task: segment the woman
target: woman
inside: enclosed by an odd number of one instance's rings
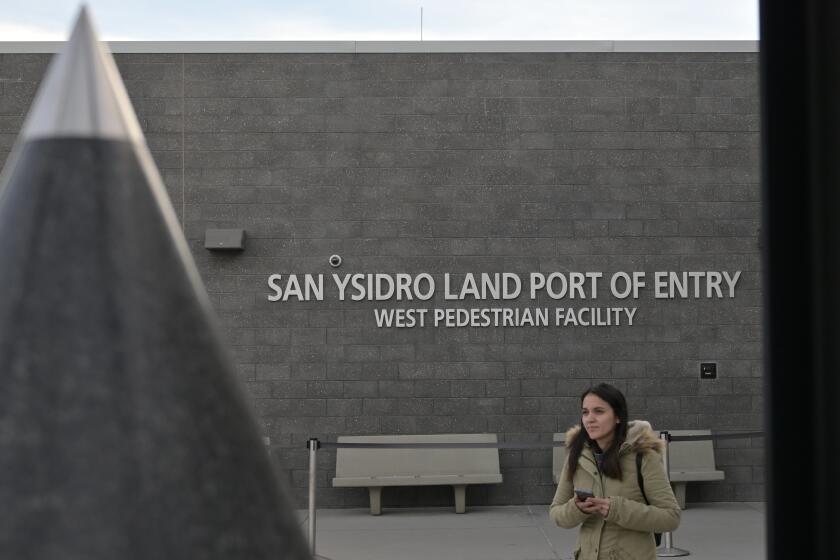
[[[581,525],[577,548],[574,555],[575,560],[656,560],[656,548],[653,533],[671,531],[678,526],[680,518],[679,506],[665,475],[662,454],[664,446],[646,421],[629,421],[626,400],[619,390],[607,383],[586,389],[581,398],[583,430],[577,425],[566,432],[567,457],[549,515],[559,527],[572,528]],[[637,475],[636,455],[641,455],[641,470],[645,494],[650,505],[646,505]],[[590,491],[594,496],[581,499],[574,490]]]

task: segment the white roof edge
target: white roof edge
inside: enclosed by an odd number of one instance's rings
[[[494,53],[517,52],[732,52],[759,52],[759,42],[755,40],[718,40],[654,41],[589,41],[119,41],[107,42],[112,53],[340,53]],[[60,51],[65,42],[0,42],[0,53],[13,54],[44,53],[55,53]]]

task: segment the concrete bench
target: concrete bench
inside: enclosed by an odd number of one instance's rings
[[[724,480],[725,473],[715,468],[714,452],[712,440],[699,440],[697,441],[671,441],[669,449],[669,477],[673,487],[676,498],[681,508],[685,508],[685,498],[687,482]],[[711,430],[674,430],[669,432],[673,436],[684,436],[711,435]]]
[[[715,469],[713,444],[711,440],[699,440],[695,441],[672,441],[669,448],[669,477],[677,500],[681,508],[685,510],[685,500],[686,486],[688,482],[724,480],[725,472]],[[565,447],[554,447],[553,452],[553,477],[555,484],[559,483],[559,479],[565,459]],[[670,432],[672,436],[705,435],[711,435],[711,430],[674,430]],[[565,438],[565,434],[554,434],[554,442],[562,442]]]
[[[361,448],[338,448],[336,456],[336,475],[333,479],[333,487],[368,487],[370,497],[370,510],[372,515],[381,515],[381,493],[385,486],[401,486],[450,485],[454,488],[456,513],[465,513],[465,487],[470,484],[495,484],[503,482],[500,470],[498,449],[492,448],[391,449]],[[497,443],[496,434],[441,434],[433,435],[342,436],[337,439],[338,443]]]

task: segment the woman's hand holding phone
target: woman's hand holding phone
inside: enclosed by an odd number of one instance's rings
[[[596,498],[591,491],[575,489],[575,494],[574,498],[576,506],[583,512],[589,514],[597,513],[605,517],[608,515],[610,507],[610,502],[609,498]]]
[[[594,494],[590,490],[576,489],[574,491],[574,500],[575,504],[582,512],[587,513],[591,513],[590,508],[587,503],[586,500],[594,497]]]

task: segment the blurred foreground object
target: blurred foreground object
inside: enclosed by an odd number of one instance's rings
[[[769,435],[767,442],[767,544],[769,559],[810,558],[838,558],[836,532],[840,526],[840,477],[840,457],[836,451],[840,442],[840,417],[837,410],[840,399],[840,231],[840,39],[840,2],[823,0],[792,2],[764,0],[760,4],[761,52],[762,150],[764,278],[765,417]],[[807,454],[804,459],[791,452],[795,448]]]
[[[0,182],[0,486],[0,558],[41,559],[308,559],[308,549],[294,514],[277,483],[256,426],[214,328],[206,295],[112,58],[97,39],[84,9],[64,50],[53,59]]]

